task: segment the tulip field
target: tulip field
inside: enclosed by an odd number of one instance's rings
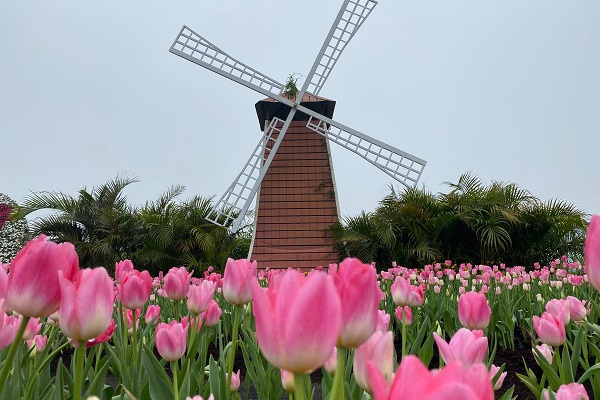
[[[600,328],[597,324],[600,314],[600,216],[592,217],[585,245],[585,265],[570,261],[568,257],[527,266],[473,265],[448,260],[414,269],[393,264],[382,269],[353,258],[309,271],[260,269],[256,262],[229,259],[222,276],[210,268],[200,273],[177,267],[153,277],[126,259],[117,263],[111,276],[104,267],[80,269],[77,255],[71,243],[55,244],[42,235],[29,242],[9,264],[0,266],[0,399],[216,399],[345,399],[352,400],[421,399],[600,399]],[[497,355],[513,354],[524,361],[517,372]]]

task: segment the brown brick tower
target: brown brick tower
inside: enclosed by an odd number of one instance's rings
[[[263,180],[257,198],[255,224],[251,250],[249,258],[258,261],[259,268],[313,268],[317,266],[327,267],[330,263],[338,262],[338,256],[335,250],[333,237],[328,228],[333,224],[338,222],[338,206],[328,141],[322,136],[306,128],[307,115],[297,111]],[[257,116],[262,130],[273,117],[285,119],[291,108],[270,98],[256,103]],[[302,105],[331,119],[336,102],[311,95],[305,95],[302,100]]]

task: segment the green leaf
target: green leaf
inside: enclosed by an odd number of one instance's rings
[[[90,397],[90,396],[94,395],[102,399],[103,388],[104,390],[104,384],[106,376],[110,363],[105,361],[104,364],[96,374],[94,378],[88,388],[86,392],[84,398]]]
[[[586,370],[582,376],[581,376],[577,382],[578,383],[582,384],[596,374],[600,369],[600,363],[593,366]]]
[[[142,362],[149,379],[149,388],[152,399],[167,399],[172,398],[173,394],[171,387],[171,382],[162,366],[151,351],[144,344],[142,358]]]
[[[535,399],[540,398],[541,393],[541,389],[538,384],[537,382],[538,381],[531,378],[518,373],[516,373],[516,375],[529,389],[534,395]]]

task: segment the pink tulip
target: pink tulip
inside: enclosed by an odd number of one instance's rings
[[[423,304],[424,300],[423,285],[419,285],[421,286],[411,286],[411,295],[410,300],[408,306],[411,307],[419,307]]]
[[[332,277],[342,305],[342,319],[340,333],[337,345],[345,348],[355,348],[364,343],[375,331],[377,326],[380,298],[375,269],[370,264],[363,264],[358,258],[346,258],[338,267],[334,264],[329,270],[329,275]]]
[[[22,339],[26,341],[32,339],[40,332],[42,325],[39,321],[41,319],[37,318],[31,318],[28,322],[25,329],[23,334]],[[18,324],[20,325],[23,318],[23,316],[19,316],[18,320]]]
[[[552,364],[553,354],[553,348],[544,343],[535,347],[537,348],[537,349],[546,360],[549,364]],[[533,348],[532,351],[537,363],[539,364],[537,352]]]
[[[239,388],[241,381],[241,372],[239,369],[237,373],[232,373],[230,388],[231,393],[232,392],[237,392]],[[226,376],[227,378],[227,374],[226,372]]]
[[[384,332],[388,330],[389,328],[390,319],[390,315],[388,314],[383,310],[379,310],[378,313],[378,318],[377,323],[376,330]]]
[[[228,258],[225,269],[223,279],[223,295],[228,303],[235,305],[242,305],[251,301],[253,292],[251,288],[255,281],[257,283],[257,262],[244,259],[236,260]]]
[[[5,347],[9,346],[14,340],[19,326],[18,320],[12,316],[8,316],[3,312],[0,311],[0,350]]]
[[[172,267],[164,277],[164,283],[163,288],[167,295],[171,300],[178,301],[184,299],[187,295],[189,290],[190,284],[190,280],[192,273],[188,273],[185,267]]]
[[[593,215],[587,230],[587,235],[584,248],[585,260],[584,270],[587,275],[589,282],[596,290],[600,291],[600,215]]]
[[[451,399],[470,400],[494,400],[493,390],[486,366],[480,363],[469,366],[456,362],[451,363],[437,373],[429,371],[416,356],[411,355],[403,359],[395,374],[390,387],[385,378],[375,365],[369,364],[368,369],[370,384],[373,390],[373,400],[382,400],[411,399],[426,400],[447,400]]]
[[[557,392],[556,396],[556,400],[590,400],[584,386],[582,384],[574,383],[569,384],[564,384],[560,386]]]
[[[61,303],[61,291],[59,283],[58,272],[62,272],[63,279],[72,281],[79,268],[78,263],[78,257],[74,247],[71,243],[64,243],[59,245],[53,242],[47,241],[45,234],[38,237],[28,242],[12,261],[8,282],[5,306],[24,316],[35,317],[42,317],[47,316],[57,310]]]
[[[99,336],[91,340],[87,340],[86,347],[92,347],[101,343],[108,342],[106,341],[110,340],[116,328],[116,324],[114,319],[111,319],[110,323],[107,329]]]
[[[549,312],[544,312],[541,317],[533,316],[533,321],[534,327],[538,336],[542,342],[554,347],[562,345],[566,339],[565,325],[563,323],[563,317],[559,313],[559,318],[554,317]]]
[[[128,259],[115,263],[115,280],[118,284],[122,283],[124,277],[134,270],[134,267],[132,261]]]
[[[569,304],[569,308],[570,318],[575,321],[582,321],[586,320],[587,316],[587,310],[584,302],[572,296],[568,296],[566,300]]]
[[[488,327],[491,317],[491,309],[488,304],[486,297],[483,293],[469,292],[460,296],[458,303],[458,314],[460,323],[466,328],[472,330],[482,330]]]
[[[499,390],[501,387],[508,372],[504,371],[498,377],[495,384],[493,386],[493,390]],[[489,376],[490,382],[491,380],[493,384],[493,380],[496,376],[500,370],[500,367],[497,366],[493,364],[490,367]]]
[[[160,316],[160,306],[156,305],[150,305],[146,310],[145,317],[145,321],[147,325],[154,324],[158,323]]]
[[[353,364],[353,371],[356,382],[362,389],[370,393],[372,392],[367,373],[367,364],[370,362],[381,372],[388,382],[391,381],[393,372],[394,350],[393,335],[391,331],[383,332],[377,331],[363,344],[356,349]]]
[[[288,270],[282,275],[274,277],[268,289],[262,289],[256,279],[252,285],[253,309],[256,325],[256,338],[264,356],[275,367],[285,369],[294,373],[307,374],[324,364],[336,343],[339,335],[341,323],[341,304],[332,278],[321,272],[314,272],[305,277],[300,271]]]
[[[283,369],[280,369],[281,375],[282,386],[285,391],[289,393],[295,392],[294,391],[295,386],[294,383],[294,374],[291,372],[287,371]]]
[[[47,342],[48,336],[36,335],[31,339],[27,340],[27,345],[30,349],[34,347],[34,353],[38,354],[40,353],[45,349]]]
[[[483,362],[487,349],[488,342],[487,337],[483,336],[483,331],[479,330],[472,331],[465,328],[460,328],[454,335],[448,344],[435,332],[433,332],[434,339],[438,347],[440,353],[445,363],[449,364],[455,361],[460,362],[467,366]]]
[[[395,315],[398,320],[402,323],[406,323],[406,326],[410,326],[412,324],[413,320],[412,310],[407,306],[402,307],[398,306],[395,310]]]
[[[67,337],[79,341],[87,341],[101,335],[109,327],[113,311],[113,283],[106,270],[102,267],[91,269],[85,269],[80,271],[73,282],[63,277],[59,271],[61,294],[59,325],[61,330]]]
[[[545,308],[550,314],[556,318],[561,318],[564,325],[568,325],[570,321],[570,311],[569,302],[564,299],[553,299],[548,301]]]
[[[200,395],[196,395],[193,397],[186,397],[186,400],[204,400]],[[211,393],[207,400],[214,400],[214,397]]]
[[[203,312],[207,309],[210,302],[213,298],[216,287],[215,283],[207,280],[205,280],[198,286],[192,285],[189,290],[187,302],[188,310],[193,314],[199,314]]]
[[[337,366],[337,347],[334,347],[333,350],[330,355],[325,362],[324,365],[325,370],[331,375],[335,375],[335,373]]]
[[[143,271],[133,270],[128,273],[121,276],[122,282],[120,288],[120,295],[121,301],[124,307],[131,310],[134,309],[142,308],[148,300],[152,289],[152,279],[148,271]]]
[[[399,276],[397,276],[394,282],[390,287],[390,289],[394,303],[398,306],[404,306],[408,305],[411,301],[412,293],[411,286],[409,282],[403,278]]]
[[[218,322],[221,316],[222,311],[218,304],[215,300],[211,300],[209,304],[207,309],[202,314],[202,319],[205,326],[210,327],[215,326]]]
[[[167,361],[173,362],[179,360],[183,355],[185,353],[186,347],[187,327],[184,328],[182,324],[172,320],[170,324],[163,323],[159,323],[156,329],[156,347],[161,357]]]

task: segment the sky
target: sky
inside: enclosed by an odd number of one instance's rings
[[[159,2],[155,1],[4,1],[0,7],[0,191],[19,202],[35,191],[58,191],[75,196],[80,188],[97,186],[123,173],[141,180],[124,190],[130,202],[137,205],[156,198],[173,183],[187,186],[183,199],[196,195],[220,197],[241,170],[261,136],[254,107],[262,95],[170,53],[168,49],[185,24],[240,61],[283,83],[291,73],[307,74],[343,1],[337,0],[239,0]],[[339,59],[320,95],[337,101],[334,120],[428,161],[418,185],[434,193],[448,191],[444,182],[454,182],[468,170],[485,181],[513,182],[541,199],[562,199],[592,214],[600,214],[600,1],[585,0],[421,1],[381,0]],[[394,183],[390,177],[348,150],[331,145],[341,215],[347,216],[373,210]]]

